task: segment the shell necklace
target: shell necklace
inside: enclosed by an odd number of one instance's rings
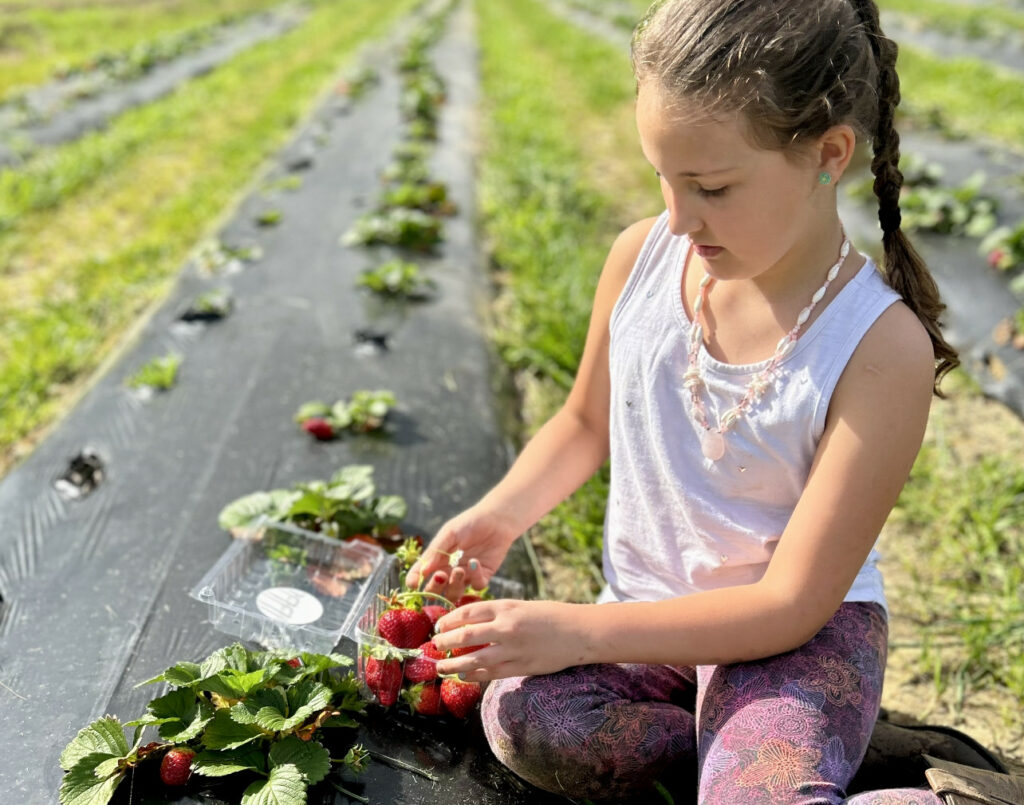
[[[824,284],[813,294],[809,305],[801,311],[793,328],[779,341],[774,354],[763,370],[751,379],[741,400],[722,415],[716,428],[711,426],[701,394],[704,384],[699,368],[699,349],[703,339],[703,328],[700,322],[701,313],[715,280],[706,272],[700,283],[698,293],[693,305],[693,323],[691,328],[688,355],[689,366],[684,376],[684,386],[689,389],[692,403],[692,416],[701,427],[700,442],[703,455],[712,461],[720,460],[725,454],[725,435],[745,413],[754,402],[758,401],[769,387],[779,364],[793,349],[804,325],[815,307],[824,296],[830,284],[836,277],[850,250],[850,243],[844,232],[838,261],[828,270]]]

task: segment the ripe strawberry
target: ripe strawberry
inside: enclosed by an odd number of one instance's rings
[[[422,610],[406,608],[387,609],[379,618],[377,626],[378,634],[393,645],[399,648],[416,648],[428,640],[433,629],[433,625],[429,618]]]
[[[172,747],[162,759],[160,767],[160,779],[167,786],[182,786],[187,783],[191,773],[191,763],[195,752],[188,747]]]
[[[365,670],[365,677],[366,683],[381,705],[388,707],[396,702],[401,688],[403,676],[402,664],[400,660],[392,657],[380,658],[371,655],[366,661]]]
[[[409,704],[412,711],[423,715],[434,716],[441,715],[445,710],[441,699],[440,684],[436,682],[416,684],[402,691],[402,698]]]
[[[415,683],[429,682],[437,677],[436,666],[436,661],[444,658],[444,652],[437,648],[431,640],[418,647],[423,654],[406,661],[404,673],[406,679]]]
[[[456,603],[456,608],[483,600],[479,595],[471,594],[465,594],[458,599]]]
[[[301,659],[297,657],[294,657],[286,661],[286,664],[295,669],[300,668],[302,664]]]
[[[440,688],[441,699],[450,713],[458,718],[466,718],[470,712],[475,706],[481,697],[482,693],[481,686],[475,682],[464,681],[454,677],[447,677],[442,680]]]
[[[1005,257],[1007,255],[1002,249],[996,248],[990,251],[987,257],[987,261],[990,266],[994,268],[999,268]]]
[[[432,625],[436,625],[438,619],[450,611],[448,607],[438,604],[430,604],[422,607],[422,611],[430,618]]]
[[[334,430],[330,423],[325,419],[321,417],[312,417],[302,422],[302,428],[319,440],[330,440],[334,438],[335,434]]]
[[[456,657],[464,655],[485,647],[486,643],[480,645],[468,646],[455,648],[451,650],[451,656]]]

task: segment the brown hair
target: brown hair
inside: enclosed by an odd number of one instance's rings
[[[706,115],[740,111],[748,122],[750,139],[759,146],[795,154],[834,125],[849,124],[861,139],[870,139],[873,149],[874,194],[878,197],[886,279],[923,323],[932,341],[936,361],[935,394],[939,380],[959,363],[956,351],[943,337],[938,320],[945,307],[929,270],[900,227],[899,194],[904,179],[899,169],[899,137],[892,123],[900,97],[896,65],[897,45],[881,32],[877,4],[872,0],[821,0],[812,4],[793,0],[660,0],[650,9],[635,30],[630,51],[637,83],[655,79],[668,96],[697,103]]]

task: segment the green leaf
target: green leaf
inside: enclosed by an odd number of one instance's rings
[[[166,682],[176,687],[184,687],[189,686],[202,678],[199,664],[188,662],[183,662],[175,665],[158,675],[135,686],[136,688],[159,682]]]
[[[122,758],[127,756],[131,750],[119,720],[111,716],[106,716],[94,722],[81,730],[64,749],[60,758],[61,767],[66,770],[72,769],[82,758],[95,753],[101,753]]]
[[[230,711],[226,709],[220,709],[206,727],[202,740],[203,745],[208,749],[214,750],[233,749],[244,745],[262,736],[263,732],[257,727],[253,725],[241,724],[234,720]]]
[[[328,416],[331,412],[331,407],[320,401],[313,401],[302,404],[294,417],[295,421],[300,423],[310,418]]]
[[[270,748],[269,757],[272,767],[283,766],[289,764],[296,766],[308,784],[313,785],[325,778],[330,771],[331,765],[330,754],[321,744],[315,741],[304,741],[294,736],[290,736],[276,743]]]
[[[100,765],[111,759],[108,753],[92,753],[80,757],[63,779],[59,791],[60,802],[64,805],[107,805],[124,776],[122,771],[106,777],[97,777],[96,770]]]
[[[261,749],[247,749],[242,751],[224,752],[200,752],[193,758],[192,765],[194,773],[210,777],[219,777],[250,770],[261,772],[266,768],[266,755]]]
[[[272,768],[268,779],[256,781],[247,788],[241,799],[241,805],[305,805],[307,786],[299,769],[295,765],[287,764]]]
[[[226,669],[221,672],[204,680],[197,685],[198,689],[220,694],[226,698],[235,699],[243,698],[265,681],[267,675],[265,670],[258,670],[247,673],[241,672],[234,669]]]
[[[198,698],[191,688],[180,688],[151,701],[148,707],[153,717],[162,721],[159,727],[159,733],[162,738],[173,743],[184,743],[198,736],[206,725],[214,717],[214,707],[207,702]]]
[[[239,671],[246,672],[250,671],[250,653],[238,642],[212,653],[202,664],[200,671],[201,675],[204,680],[227,669],[233,669]]]
[[[275,511],[275,499],[269,492],[257,492],[242,497],[226,505],[218,515],[218,526],[224,530],[229,531],[238,528],[245,528],[250,526],[262,516],[270,514]]]
[[[378,498],[374,506],[374,512],[377,517],[383,520],[401,520],[407,514],[407,503],[401,496],[395,495],[385,495]]]
[[[270,710],[278,712],[283,720],[288,710],[288,701],[285,692],[279,688],[266,688],[255,692],[244,701],[238,703],[231,708],[231,717],[240,724],[258,724],[258,715],[261,711]]]
[[[373,480],[374,469],[372,465],[348,465],[340,469],[332,477],[329,485],[331,489],[332,497],[339,499],[363,500],[373,496],[375,492],[375,486]]]

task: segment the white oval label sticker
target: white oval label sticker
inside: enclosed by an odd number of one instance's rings
[[[323,613],[323,606],[319,600],[305,591],[289,587],[277,587],[267,589],[259,593],[256,600],[259,611],[266,616],[276,621],[291,625],[309,624],[319,619]]]

